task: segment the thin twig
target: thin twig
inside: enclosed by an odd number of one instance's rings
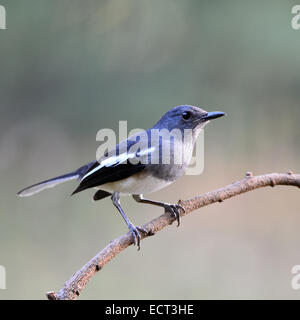
[[[222,188],[197,196],[189,200],[179,201],[180,205],[185,208],[185,212],[180,215],[184,216],[195,210],[213,203],[220,202],[246,192],[263,187],[281,185],[296,186],[300,188],[300,175],[289,172],[285,174],[274,173],[257,176],[253,176],[251,172],[247,172],[246,176],[243,180],[235,182]],[[46,295],[49,300],[71,300],[76,299],[94,274],[99,271],[111,260],[122,251],[134,243],[129,232],[112,241],[102,250],[71,277],[57,293],[49,291]],[[142,226],[149,233],[141,235],[142,239],[155,234],[169,225],[173,223],[176,219],[168,212]]]

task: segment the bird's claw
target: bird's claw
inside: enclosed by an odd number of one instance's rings
[[[184,207],[178,204],[165,204],[165,211],[171,212],[176,219],[177,221],[177,228],[180,224],[180,209],[184,214],[185,212],[185,211]]]
[[[129,230],[133,238],[133,242],[135,246],[136,244],[139,251],[140,249],[141,234],[139,233],[147,234],[147,230],[143,228],[139,227],[135,227],[134,225],[130,224],[129,226]]]

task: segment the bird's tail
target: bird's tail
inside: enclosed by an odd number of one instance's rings
[[[21,197],[25,197],[30,196],[48,188],[51,188],[63,182],[76,179],[79,178],[80,174],[77,169],[76,171],[66,174],[47,180],[38,183],[30,186],[18,192],[17,195]]]
[[[17,193],[18,196],[23,197],[30,196],[48,188],[51,188],[66,181],[78,179],[80,180],[87,172],[87,171],[97,163],[97,161],[95,160],[81,167],[76,170],[66,174],[50,179],[46,180],[30,186],[22,190]]]

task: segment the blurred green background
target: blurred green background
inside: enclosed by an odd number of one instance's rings
[[[137,0],[38,0],[0,0],[7,10],[7,30],[0,30],[0,189],[0,264],[5,266],[7,274],[7,290],[0,290],[0,299],[45,299],[45,291],[58,290],[69,277],[111,240],[128,231],[109,199],[96,203],[91,201],[93,191],[89,190],[74,197],[69,196],[77,184],[71,182],[28,198],[16,198],[16,192],[25,186],[73,169],[95,158],[97,146],[96,133],[101,128],[118,129],[118,120],[128,120],[129,129],[150,127],[171,107],[182,104],[197,105],[208,110],[227,111],[228,117],[213,122],[207,127],[205,137],[205,170],[201,176],[186,176],[167,188],[150,196],[155,199],[173,202],[215,189],[242,178],[249,169],[255,174],[293,171],[299,173],[300,63],[300,32],[291,28],[291,8],[298,1],[276,0],[255,1]],[[81,299],[163,299],[300,298],[300,292],[291,289],[292,267],[300,262],[300,232],[299,188],[277,187],[258,190],[202,209],[185,218],[180,228],[173,225],[157,235],[142,242],[142,250],[131,247],[118,256],[93,278],[81,295]],[[136,203],[130,198],[123,198],[123,207],[133,222],[139,226],[162,213],[161,209]]]

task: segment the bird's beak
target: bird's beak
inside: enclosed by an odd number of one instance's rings
[[[226,113],[222,112],[208,112],[207,114],[202,117],[201,116],[201,120],[207,121],[210,120],[218,118],[226,115]]]

